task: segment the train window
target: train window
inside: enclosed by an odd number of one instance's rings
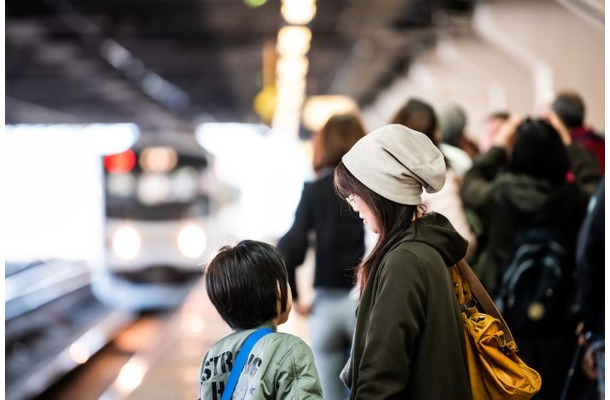
[[[208,159],[200,154],[192,154],[167,146],[150,146],[141,148],[134,148],[122,153],[106,156],[104,162],[106,177],[106,217],[115,219],[150,221],[168,221],[207,216],[210,211],[210,203],[205,185],[205,173],[208,166]]]
[[[197,197],[199,187],[203,184],[203,180],[200,176],[195,168],[191,166],[186,166],[176,170],[172,176],[172,197],[178,201],[188,201]]]
[[[203,196],[195,202],[172,202],[143,207],[133,202],[128,205],[123,202],[119,206],[111,203],[106,205],[107,213],[107,217],[119,219],[145,221],[163,221],[180,220],[188,218],[206,216],[209,212],[209,200],[207,196]]]
[[[122,173],[120,174],[113,174],[108,176],[106,181],[107,187],[109,194],[119,197],[127,197],[135,195],[136,181],[133,175],[129,173]]]
[[[171,200],[171,179],[167,174],[155,173],[143,173],[138,177],[137,195],[140,202],[145,205],[155,205],[170,202]]]

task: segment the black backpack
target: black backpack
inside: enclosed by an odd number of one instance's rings
[[[571,302],[569,286],[570,252],[565,244],[562,233],[558,229],[550,227],[533,227],[523,229],[518,232],[512,249],[509,253],[506,266],[504,270],[495,302],[511,330],[524,333],[543,332],[554,329],[560,324],[567,320]]]

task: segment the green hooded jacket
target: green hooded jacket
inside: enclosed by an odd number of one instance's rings
[[[355,334],[351,357],[341,377],[351,390],[350,399],[364,399],[379,400],[392,399],[467,400],[471,398],[464,347],[464,334],[459,310],[448,267],[463,258],[468,244],[455,230],[445,217],[436,213],[429,213],[420,218],[406,229],[404,237],[386,253],[378,266],[372,268],[358,308]]]
[[[323,398],[318,373],[315,366],[312,352],[309,346],[297,336],[285,333],[273,332],[260,339],[254,346],[244,366],[232,398],[243,400],[284,399],[298,400],[305,399],[319,400]],[[248,336],[257,329],[264,327],[274,328],[273,324],[268,323],[254,329],[234,332],[214,344],[207,352],[202,362],[199,375],[199,400],[220,400],[234,362],[241,347]]]

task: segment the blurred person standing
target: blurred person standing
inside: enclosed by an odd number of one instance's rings
[[[450,146],[439,146],[438,119],[432,106],[423,100],[414,98],[408,100],[396,113],[390,122],[394,124],[400,124],[424,134],[440,149],[444,156],[446,164],[446,178],[444,186],[437,193],[422,193],[422,202],[428,211],[438,212],[448,218],[457,231],[468,241],[468,248],[466,256],[466,260],[470,261],[476,252],[477,244],[476,237],[469,224],[460,195],[461,177],[454,167],[454,160],[461,164],[464,172],[471,167],[472,161],[467,154],[460,149]],[[452,159],[444,152],[450,147],[456,150],[452,154],[459,154],[467,159],[467,165],[456,159]]]
[[[343,155],[366,133],[360,119],[352,114],[333,115],[321,129],[313,135],[313,168],[318,178],[304,185],[300,201],[297,208],[293,225],[279,241],[277,247],[285,258],[296,311],[303,315],[309,315],[310,336],[316,365],[319,372],[325,400],[340,400],[347,397],[347,391],[338,376],[346,361],[352,341],[355,321],[356,298],[349,293],[354,286],[354,268],[361,260],[365,252],[364,228],[362,222],[335,193],[333,183],[333,171]],[[312,246],[315,250],[314,281],[314,296],[313,307],[299,302],[295,270],[304,262],[307,252]]]
[[[579,344],[584,347],[584,354],[581,361],[582,369],[591,384],[585,389],[586,400],[595,400],[604,399],[605,393],[605,285],[605,266],[604,262],[605,248],[605,180],[602,180],[590,201],[586,216],[580,231],[577,244],[576,270],[574,276],[576,282],[578,315],[580,320],[577,330]]]
[[[584,217],[588,201],[602,175],[592,156],[573,141],[567,129],[554,113],[549,113],[549,120],[524,118],[512,115],[495,136],[493,147],[475,161],[473,167],[466,175],[463,183],[462,194],[465,204],[478,214],[480,219],[488,223],[489,229],[485,245],[482,269],[484,273],[482,281],[491,296],[497,294],[503,274],[507,266],[508,256],[520,230],[533,227],[546,227],[561,232],[563,246],[567,251],[569,263],[562,272],[563,286],[569,288],[567,295],[558,300],[567,302],[574,294],[574,283],[571,278],[574,267],[576,235]],[[519,345],[521,358],[542,375],[542,387],[537,399],[558,399],[566,379],[572,353],[565,350],[574,348],[575,317],[568,307],[574,304],[566,304],[566,308],[559,318],[546,324],[543,329],[531,330],[527,325],[528,317],[535,318],[542,316],[524,315],[522,320],[510,320],[504,315]],[[570,171],[574,174],[575,179],[572,183],[565,178]],[[517,322],[526,326],[517,330]]]
[[[435,212],[425,213],[421,196],[424,190],[431,193],[439,191],[444,184],[446,164],[443,155],[427,136],[400,124],[391,124],[369,133],[354,145],[335,170],[335,184],[338,192],[362,218],[366,227],[379,236],[375,246],[357,270],[360,293],[354,341],[349,362],[342,373],[342,379],[350,389],[350,399],[468,400],[472,397],[468,379],[462,322],[449,268],[465,256],[467,243],[444,216]]]
[[[583,99],[578,93],[566,91],[558,94],[553,101],[550,108],[556,113],[569,130],[573,141],[581,145],[593,153],[599,164],[601,171],[605,173],[605,138],[590,127],[585,125],[585,120],[586,108]]]
[[[483,127],[478,137],[477,144],[481,155],[485,153],[492,147],[494,142],[494,138],[500,127],[508,120],[510,113],[506,111],[494,111],[486,116],[483,122]]]
[[[477,243],[477,248],[476,253],[472,256],[470,265],[480,279],[485,280],[484,276],[485,272],[481,269],[484,262],[484,255],[483,251],[486,246],[486,242],[488,235],[489,226],[487,225],[488,220],[482,220],[477,213],[472,211],[468,206],[464,205],[466,216],[470,226],[476,237]],[[477,146],[480,152],[479,156],[486,153],[494,144],[494,138],[501,126],[506,122],[510,115],[507,111],[493,111],[484,118],[482,125],[482,129],[477,138]]]
[[[441,135],[439,147],[443,153],[451,162],[452,166],[462,180],[465,173],[469,170],[472,165],[472,160],[478,155],[479,150],[476,144],[467,137],[466,133],[467,117],[465,112],[462,107],[456,104],[450,104],[442,109],[439,116],[439,120]]]

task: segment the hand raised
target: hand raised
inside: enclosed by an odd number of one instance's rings
[[[515,138],[518,126],[523,122],[524,117],[520,114],[513,113],[500,127],[494,138],[494,145],[496,146],[503,147],[507,149],[511,149],[515,141]]]
[[[561,119],[553,110],[549,110],[545,115],[545,117],[550,124],[555,128],[559,135],[564,145],[564,146],[568,146],[572,143],[572,139],[568,129]]]

